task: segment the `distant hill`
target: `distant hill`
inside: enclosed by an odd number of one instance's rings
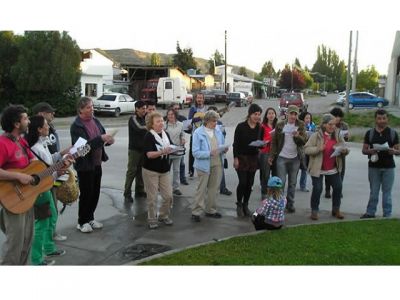
[[[139,66],[151,64],[151,57],[152,53],[146,52],[141,51],[133,49],[126,49],[108,50],[96,49],[107,57],[116,61],[124,65],[126,64]],[[208,59],[194,57],[198,68],[202,74],[208,74],[209,65],[208,64]],[[172,60],[174,54],[157,53],[160,57],[161,61],[161,65],[168,65]],[[247,75],[251,78],[257,74],[254,71],[247,69]],[[231,65],[233,66],[233,73],[237,74],[239,70],[240,66]]]

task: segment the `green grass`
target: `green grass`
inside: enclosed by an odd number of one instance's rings
[[[396,219],[370,220],[291,227],[276,231],[269,231],[255,235],[235,238],[199,247],[193,248],[143,263],[143,265],[400,265],[400,221]]]

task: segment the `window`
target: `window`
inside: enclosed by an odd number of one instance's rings
[[[85,96],[90,97],[97,97],[97,84],[93,83],[86,83],[85,86]]]
[[[165,89],[172,89],[172,82],[170,81],[166,81],[165,84]]]

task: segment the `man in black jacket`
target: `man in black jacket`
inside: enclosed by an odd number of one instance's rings
[[[144,136],[147,131],[145,122],[146,108],[146,103],[140,100],[135,103],[135,113],[129,120],[128,127],[129,137],[128,160],[124,192],[125,201],[129,202],[133,202],[131,191],[133,180],[135,180],[135,198],[146,197],[146,192],[145,194],[142,173],[142,168],[144,157],[143,146]]]

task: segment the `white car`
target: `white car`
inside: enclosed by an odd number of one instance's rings
[[[341,95],[341,97],[340,95],[336,101],[336,104],[342,106],[344,106],[346,103],[346,97],[345,95]]]
[[[115,93],[105,93],[97,99],[93,101],[94,107],[94,113],[112,113],[116,118],[122,113],[133,113],[135,110],[135,105],[136,101],[132,97],[127,94]]]
[[[322,91],[321,94],[321,96],[326,97],[328,95],[327,91]]]

